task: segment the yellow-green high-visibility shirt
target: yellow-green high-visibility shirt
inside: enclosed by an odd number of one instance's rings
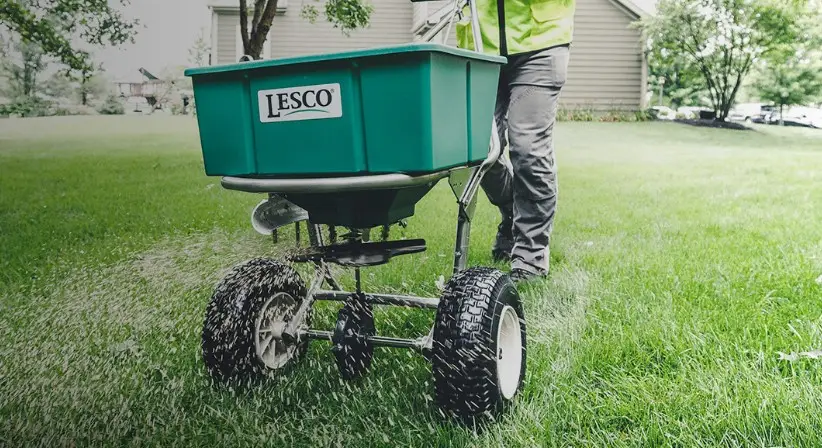
[[[570,44],[573,38],[575,6],[576,0],[470,0],[476,1],[484,53],[504,56],[540,50],[554,46]],[[464,18],[455,26],[459,48],[474,49],[473,37],[470,19],[470,10],[466,7]],[[502,21],[504,26],[500,27]]]

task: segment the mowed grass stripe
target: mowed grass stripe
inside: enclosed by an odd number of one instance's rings
[[[341,383],[326,344],[314,344],[306,361],[289,377],[276,378],[254,390],[233,391],[210,387],[199,357],[199,334],[204,309],[215,283],[229,267],[253,256],[276,256],[279,250],[249,228],[248,214],[261,196],[225,191],[203,175],[195,125],[190,119],[90,118],[0,121],[0,242],[3,248],[0,299],[0,442],[10,445],[126,444],[345,446],[819,446],[820,372],[819,359],[780,360],[780,353],[797,353],[822,348],[818,278],[822,273],[822,229],[818,228],[822,140],[810,130],[768,128],[742,133],[660,124],[559,124],[560,204],[552,251],[553,275],[547,282],[523,287],[529,328],[529,372],[521,403],[506,419],[481,434],[440,422],[431,400],[430,368],[417,354],[380,348],[370,375],[359,383]],[[443,183],[421,202],[409,228],[394,230],[395,237],[426,237],[430,250],[364,272],[368,290],[436,296],[438,276],[449,274],[456,212],[450,190]],[[426,332],[432,313],[380,308],[377,323],[379,332],[410,336]],[[496,211],[481,196],[472,236],[472,264],[489,264],[488,250],[497,222]],[[337,306],[325,303],[318,311],[318,327],[331,328]]]

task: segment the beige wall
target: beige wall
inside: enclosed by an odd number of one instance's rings
[[[324,20],[322,9],[316,23],[312,24],[301,17],[301,2],[292,2],[283,15],[276,16],[269,35],[271,44],[270,57],[274,58],[288,56],[312,54],[403,43],[412,41],[410,30],[411,26],[413,4],[408,0],[378,0],[368,28],[352,32],[349,37]],[[220,11],[217,18],[218,28],[218,63],[236,62],[240,56],[235,56],[236,28],[239,21],[239,14],[235,12]]]
[[[610,0],[578,0],[575,21],[575,30],[567,83],[562,95],[562,105],[567,108],[588,107],[603,110],[614,108],[638,108],[643,92],[643,67],[641,51],[640,31],[629,28],[635,17]]]
[[[581,108],[601,110],[639,108],[643,94],[644,70],[641,53],[640,32],[629,27],[636,16],[618,4],[617,0],[577,0],[576,25],[567,85],[561,99],[561,107],[567,109]],[[370,27],[353,33],[351,37],[347,37],[324,21],[312,25],[300,17],[300,3],[292,1],[284,15],[276,17],[271,32],[271,57],[290,56],[404,43],[413,41],[412,28],[419,23],[426,14],[433,14],[445,1],[413,4],[410,0],[377,0]],[[236,62],[240,56],[236,54],[238,13],[222,11],[217,14],[217,64]],[[453,30],[448,44],[455,45]]]

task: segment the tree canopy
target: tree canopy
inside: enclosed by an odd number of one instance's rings
[[[679,67],[683,70],[700,74],[701,85],[707,92],[718,119],[723,120],[727,117],[743,82],[755,63],[760,59],[794,44],[805,36],[808,17],[815,14],[808,2],[796,0],[660,0],[656,15],[643,19],[640,23],[647,37],[650,52],[660,63]]]
[[[38,46],[45,55],[56,58],[71,69],[78,71],[88,71],[94,69],[90,53],[85,49],[78,47],[78,41],[93,46],[118,45],[128,42],[133,42],[139,24],[139,20],[128,20],[116,8],[117,3],[124,6],[130,4],[128,0],[0,0],[0,23],[19,36],[23,41]]]

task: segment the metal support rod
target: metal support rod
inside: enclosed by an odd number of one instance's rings
[[[314,247],[320,246],[324,245],[322,234],[322,230],[320,226],[312,223],[308,221],[307,227],[309,238],[310,245]]]
[[[424,41],[428,42],[432,41],[437,34],[447,27],[449,27],[448,34],[450,34],[451,25],[458,12],[462,9],[460,6],[464,7],[468,3],[467,0],[455,0],[453,5],[446,4],[435,13],[434,16],[440,16],[440,19],[420,38]],[[447,15],[441,15],[445,10],[451,10]],[[442,41],[447,42],[447,33]]]
[[[395,348],[410,348],[420,350],[423,348],[423,344],[422,339],[408,339],[387,337],[375,336],[367,336],[366,340],[376,346],[390,347]]]
[[[466,184],[458,200],[459,211],[455,247],[453,272],[455,274],[465,269],[467,265],[471,223],[473,212],[472,204],[475,199],[481,185],[482,178],[498,160],[502,151],[498,130],[498,125],[496,117],[492,117],[492,133],[488,155],[479,168],[473,171]],[[471,26],[474,45],[474,50],[481,54],[484,50],[476,1],[467,0],[470,11]],[[457,0],[451,16],[447,20],[443,20],[441,25],[433,35],[446,26],[445,21],[449,24],[461,9]],[[462,2],[463,8],[466,3]]]
[[[387,337],[375,336],[366,336],[366,340],[375,346],[398,348],[410,348],[418,350],[423,350],[425,345],[425,338],[409,339]],[[313,340],[325,340],[332,341],[333,333],[328,331],[314,330],[309,330],[304,333],[304,337]]]
[[[466,1],[456,0],[454,3],[453,10],[451,11],[450,18],[447,28],[443,36],[442,41],[443,45],[447,45],[453,26],[455,20],[458,15],[461,16],[460,12],[461,8],[466,6]]]
[[[468,257],[471,224],[470,217],[464,205],[460,202],[459,207],[458,222],[457,227],[456,242],[453,272],[455,275],[465,269],[467,265]]]
[[[403,306],[417,308],[437,309],[440,300],[436,298],[426,298],[411,296],[384,294],[376,294],[366,293],[366,301],[375,305],[384,305]],[[338,291],[318,290],[314,295],[314,300],[345,301],[352,293],[344,291]]]
[[[323,261],[319,263],[325,272],[325,280],[333,289],[338,291],[342,290],[342,288],[333,276],[330,271],[329,265]]]
[[[470,7],[471,18],[472,26],[472,31],[475,49],[475,51],[482,53],[483,51],[483,45],[482,38],[479,25],[479,17],[478,13],[477,2],[469,0],[468,2]]]
[[[309,329],[304,333],[304,337],[315,340],[325,340],[332,341],[333,333],[329,331],[314,330]]]
[[[313,306],[315,300],[315,293],[321,285],[325,276],[325,272],[315,271],[315,275],[310,284],[306,295],[306,299],[303,300],[294,316],[287,324],[284,333],[289,337],[298,334],[300,330],[300,326],[304,323],[306,315]]]

